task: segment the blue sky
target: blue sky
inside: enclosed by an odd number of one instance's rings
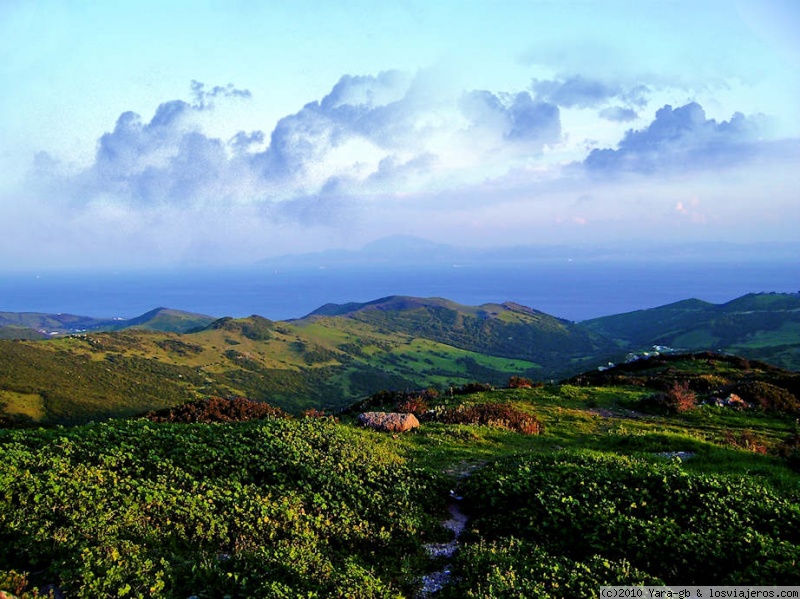
[[[450,244],[476,246],[565,243],[800,240],[800,4],[792,0],[688,1],[439,1],[331,2],[3,0],[0,4],[0,217],[0,258],[7,268],[128,267],[182,264],[243,264],[278,254],[360,246],[389,234],[410,234]]]

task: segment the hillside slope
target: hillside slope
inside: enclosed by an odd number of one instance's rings
[[[124,330],[82,333],[40,340],[0,341],[0,417],[11,423],[47,423],[74,422],[132,414],[171,406],[202,396],[243,396],[297,413],[310,408],[337,411],[380,390],[448,389],[475,382],[503,385],[512,375],[541,381],[569,377],[654,343],[705,350],[719,346],[724,332],[734,344],[722,347],[748,355],[768,353],[767,361],[797,368],[799,339],[794,295],[747,296],[719,307],[698,300],[576,324],[512,303],[465,306],[444,299],[393,296],[366,303],[326,305],[302,319],[278,323],[258,316],[217,319],[162,309],[145,314]],[[146,329],[156,327],[181,329],[206,324],[186,334]]]
[[[419,410],[421,425],[411,434],[385,434],[356,425],[352,416],[295,418],[244,400],[201,401],[166,414],[65,428],[0,431],[0,589],[20,597],[46,596],[32,589],[53,588],[64,597],[369,597],[374,599],[487,597],[598,598],[604,585],[800,585],[800,443],[795,422],[798,412],[704,403],[676,413],[646,410],[654,389],[677,378],[699,385],[710,376],[729,385],[788,382],[799,374],[724,356],[690,355],[640,361],[623,369],[589,373],[569,383],[426,396],[430,404]],[[230,335],[255,323],[220,321],[207,333]],[[396,410],[396,394],[371,397],[373,408]],[[280,335],[280,324],[261,321],[261,334]],[[616,379],[618,375],[647,377],[641,381]]]
[[[621,349],[635,351],[654,345],[662,345],[681,350],[719,350],[766,361],[789,369],[800,369],[800,294],[764,293],[746,295],[723,304],[713,304],[694,299],[679,302],[655,308],[583,321],[581,324],[596,333],[613,339]]]
[[[32,339],[94,331],[122,330],[132,328],[170,332],[187,332],[204,327],[214,321],[214,317],[161,307],[131,319],[115,318],[100,318],[61,313],[56,314],[27,312],[0,312],[0,338],[9,339]]]
[[[167,407],[190,399],[212,395],[243,396],[270,403],[296,414],[307,408],[335,410],[382,389],[416,389],[430,386],[445,387],[480,381],[500,385],[513,375],[532,377],[553,376],[553,370],[521,357],[504,357],[460,348],[428,338],[348,318],[332,317],[318,318],[292,323],[271,321],[257,316],[239,319],[222,318],[195,332],[183,334],[129,328],[121,331],[84,333],[41,341],[0,341],[0,408],[11,420],[42,422],[82,421]]]
[[[486,304],[475,307],[462,305],[440,298],[418,298],[403,296],[392,296],[365,303],[327,304],[297,323],[313,322],[321,318],[345,318],[368,324],[380,330],[391,330],[432,340],[462,349],[505,358],[522,358],[536,363],[549,372],[562,372],[580,367],[587,359],[610,352],[614,347],[607,339],[569,321],[557,318],[516,303]]]

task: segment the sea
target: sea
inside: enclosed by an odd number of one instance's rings
[[[366,302],[392,295],[446,298],[467,306],[512,301],[570,321],[577,321],[660,306],[692,297],[714,303],[724,303],[748,293],[775,292],[797,292],[800,288],[800,265],[796,261],[660,263],[628,262],[542,262],[515,264],[480,264],[455,266],[363,267],[301,268],[280,271],[258,267],[236,268],[191,268],[129,272],[26,272],[0,273],[0,311],[65,313],[102,318],[133,318],[160,306],[218,317],[242,317],[255,314],[274,320],[298,319],[327,303]]]

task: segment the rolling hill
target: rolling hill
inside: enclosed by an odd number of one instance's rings
[[[582,325],[598,334],[611,339],[623,350],[636,351],[655,345],[663,345],[678,350],[692,351],[701,350],[720,350],[762,360],[791,369],[800,369],[800,294],[762,293],[746,295],[723,304],[714,304],[695,299],[687,300],[655,308],[583,321]]]
[[[366,303],[327,304],[298,322],[303,323],[326,317],[346,318],[371,325],[380,330],[389,330],[422,337],[463,349],[508,358],[522,358],[535,362],[548,372],[565,371],[584,361],[588,357],[611,352],[615,347],[606,339],[573,323],[515,303],[486,304],[475,307],[461,305],[442,298],[418,298],[403,296],[391,296]]]
[[[585,334],[571,324],[517,305],[468,307],[443,300],[393,297],[362,306],[330,307],[293,322],[274,322],[258,316],[237,319],[225,317],[186,334],[147,330],[141,325],[153,322],[162,312],[121,331],[86,332],[42,341],[0,341],[0,401],[8,418],[18,421],[50,422],[81,421],[168,407],[200,396],[243,396],[270,403],[294,413],[310,408],[336,410],[379,390],[458,386],[475,381],[502,385],[511,375],[548,379],[577,370],[604,345],[594,334]]]
[[[365,303],[328,304],[298,320],[276,322],[257,316],[218,319],[160,308],[134,319],[112,322],[114,330],[95,330],[38,339],[0,340],[0,413],[7,423],[74,423],[165,408],[206,396],[243,396],[297,413],[310,408],[338,411],[380,390],[448,389],[475,382],[503,385],[512,375],[542,381],[572,376],[612,361],[622,362],[626,353],[659,344],[683,349],[741,351],[742,355],[797,369],[800,332],[795,294],[763,294],[747,296],[720,306],[696,300],[575,324],[514,303],[465,306],[445,299],[392,296]],[[94,322],[78,317],[29,315],[7,318],[15,328],[38,323],[65,327]]]
[[[27,312],[0,312],[0,339],[37,339],[79,333],[88,331],[119,330],[130,328],[175,332],[185,332],[206,326],[215,320],[213,317],[160,307],[134,318],[128,319],[116,318],[110,319],[59,313],[54,314]]]

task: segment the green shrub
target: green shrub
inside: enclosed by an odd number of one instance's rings
[[[463,485],[466,506],[474,517],[472,538],[489,542],[515,537],[540,546],[552,554],[583,563],[597,555],[611,562],[627,560],[633,568],[671,584],[799,584],[800,576],[795,566],[800,557],[800,508],[796,495],[786,496],[767,486],[742,477],[706,476],[686,473],[677,463],[658,464],[619,456],[565,453],[503,460],[475,472]]]
[[[29,583],[27,574],[17,572],[13,570],[0,570],[0,599],[4,599],[8,598],[10,593],[14,599],[53,599],[54,595],[52,591],[42,593],[36,588],[31,589]]]
[[[556,599],[565,598],[586,598],[597,597],[601,586],[626,585],[662,585],[662,581],[637,570],[626,560],[609,560],[597,555],[579,561],[551,553],[540,546],[525,540],[510,537],[490,542],[482,541],[465,547],[457,556],[452,573],[456,579],[455,584],[445,588],[441,595],[442,599],[482,598]]]
[[[44,583],[58,583],[67,596],[82,599],[105,597],[289,597],[310,596],[395,597],[402,592],[411,562],[427,560],[421,543],[439,529],[436,514],[444,510],[445,484],[427,472],[411,470],[398,455],[356,431],[335,424],[330,418],[272,419],[234,423],[200,424],[158,424],[145,420],[96,424],[73,428],[29,431],[0,431],[0,562],[25,571],[36,571]]]
[[[197,423],[232,422],[268,418],[289,418],[288,414],[282,410],[265,403],[257,402],[240,397],[226,398],[213,397],[190,402],[176,407],[148,413],[144,417],[154,422],[169,423]]]
[[[762,381],[749,381],[735,385],[732,391],[738,395],[745,401],[756,406],[764,411],[788,414],[792,414],[797,412],[800,406],[795,396],[787,390],[781,387]]]
[[[445,408],[441,407],[428,412],[423,415],[424,420],[452,424],[480,424],[499,427],[525,434],[535,435],[541,433],[543,429],[542,425],[536,416],[520,410],[508,403],[481,403],[472,405],[463,405],[453,408]]]
[[[691,390],[688,381],[674,381],[668,391],[654,394],[641,400],[639,404],[642,409],[653,409],[670,413],[683,413],[695,408],[697,405],[697,396],[695,392]]]

